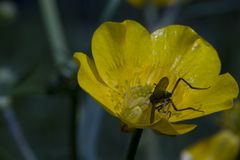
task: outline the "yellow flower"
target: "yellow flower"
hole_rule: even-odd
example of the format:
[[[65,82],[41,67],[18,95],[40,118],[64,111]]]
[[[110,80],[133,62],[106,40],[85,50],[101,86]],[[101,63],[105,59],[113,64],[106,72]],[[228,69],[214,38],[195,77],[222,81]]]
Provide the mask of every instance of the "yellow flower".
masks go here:
[[[198,142],[198,143],[191,147],[186,150],[182,153],[181,160],[235,160],[238,154],[239,148],[239,136],[236,135],[230,131],[226,130],[224,130],[207,139]]]
[[[157,6],[168,6],[176,4],[178,0],[148,0],[150,1],[146,0],[127,0],[132,6],[137,7],[141,7],[143,6],[148,2]]]
[[[223,110],[231,108],[233,99],[238,95],[238,85],[232,76],[228,73],[220,75],[220,62],[216,50],[188,26],[173,25],[157,30],[151,34],[140,24],[131,20],[126,20],[121,23],[111,22],[103,23],[95,32],[92,39],[92,51],[94,62],[83,53],[75,53],[74,56],[80,63],[80,68],[78,74],[78,81],[80,86],[105,108],[104,109],[114,116],[119,118],[129,128],[151,128],[163,134],[170,135],[176,135],[183,134],[190,131],[196,127],[196,125],[190,124],[176,124],[176,122],[195,118]],[[190,107],[195,108],[181,111],[176,111],[166,98],[163,102],[152,104],[150,101],[150,97],[161,79],[169,80],[169,85],[167,85],[165,94],[171,93],[178,79],[182,78],[188,83],[195,87],[206,88],[202,90],[191,89],[187,84],[182,81],[180,82],[171,98],[177,109],[182,109]],[[159,108],[160,104],[164,107]]]

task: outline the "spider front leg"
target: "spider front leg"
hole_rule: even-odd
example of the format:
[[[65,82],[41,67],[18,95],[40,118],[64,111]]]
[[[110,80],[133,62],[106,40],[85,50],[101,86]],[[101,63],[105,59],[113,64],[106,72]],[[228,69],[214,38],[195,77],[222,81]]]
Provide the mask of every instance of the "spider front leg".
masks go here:
[[[163,108],[164,106],[164,104],[162,104],[154,108],[158,110],[159,113]]]
[[[170,101],[167,101],[167,103],[162,105],[165,107],[162,107],[162,111],[165,115],[166,114],[168,120],[171,116],[172,114],[173,113],[169,110],[170,108]],[[160,109],[158,109],[158,112],[160,112]],[[166,109],[165,110],[165,108],[166,108]]]
[[[202,88],[196,87],[193,86],[184,79],[183,78],[179,78],[174,86],[173,90],[172,90],[171,94],[173,94],[177,87],[180,82],[182,81],[186,84],[192,89],[201,90],[209,89],[210,87],[210,86],[206,88]]]
[[[166,119],[169,119],[171,117],[172,113],[173,112],[169,111],[166,113],[168,114],[168,118]]]
[[[153,123],[155,118],[155,111],[157,108],[158,112],[163,109],[164,105],[165,104],[161,104],[158,106],[153,105],[151,111],[150,119],[150,123]]]
[[[176,107],[172,100],[170,100],[170,104],[172,105],[174,110],[177,111],[191,110],[204,113],[204,111],[196,109],[192,107],[190,107],[179,109]]]

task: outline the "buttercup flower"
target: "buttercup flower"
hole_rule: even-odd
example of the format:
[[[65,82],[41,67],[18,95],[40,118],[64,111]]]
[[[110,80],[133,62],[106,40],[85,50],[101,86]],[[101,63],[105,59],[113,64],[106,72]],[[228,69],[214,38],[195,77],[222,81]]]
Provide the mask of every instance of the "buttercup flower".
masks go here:
[[[176,122],[195,118],[207,115],[212,113],[231,108],[233,100],[238,94],[238,85],[232,76],[228,73],[219,75],[220,71],[220,60],[214,48],[189,27],[177,25],[173,25],[157,30],[151,34],[140,24],[131,20],[126,20],[121,23],[111,22],[103,23],[95,32],[92,39],[92,52],[94,61],[87,57],[85,54],[78,52],[74,54],[75,59],[79,62],[80,66],[78,74],[78,80],[80,87],[89,94],[104,107],[104,109],[114,116],[119,118],[128,128],[151,128],[156,131],[168,135],[176,135],[183,134],[190,131],[197,126],[193,124],[177,124]],[[195,87],[202,89],[193,89]],[[178,85],[175,84],[179,81]]]
[[[235,103],[233,108],[227,111],[223,112],[221,119],[222,121],[221,126],[224,127],[222,130],[210,137],[202,140],[185,149],[182,153],[181,158],[181,160],[207,160],[211,159],[215,160],[235,160],[237,157],[239,153],[240,145],[240,111],[240,103],[238,102],[239,103]]]
[[[200,141],[193,146],[190,147],[183,152],[181,156],[181,160],[235,160],[238,154],[240,142],[239,136],[238,136],[230,131],[226,130],[222,130],[222,131],[216,134],[209,138]]]

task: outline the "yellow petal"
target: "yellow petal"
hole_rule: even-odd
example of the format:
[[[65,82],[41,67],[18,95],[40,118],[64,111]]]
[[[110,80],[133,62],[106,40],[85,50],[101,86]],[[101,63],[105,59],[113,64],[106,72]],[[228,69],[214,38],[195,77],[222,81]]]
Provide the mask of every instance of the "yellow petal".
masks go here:
[[[172,124],[168,122],[169,121],[163,118],[162,120],[161,120],[157,123],[152,126],[153,129],[158,132],[162,134],[169,135],[179,135],[184,134],[188,132],[189,132],[195,128],[196,128],[196,125],[192,124]]]
[[[181,103],[178,103],[178,108],[181,108],[192,107],[199,110],[204,111],[204,113],[190,110],[178,112],[175,112],[176,114],[171,116],[170,121],[173,122],[191,119],[202,116],[206,115],[231,108],[233,104],[233,99],[237,97],[239,91],[237,82],[234,79],[229,73],[228,73],[218,76],[215,80],[215,84],[208,89],[206,90],[190,90],[183,95],[183,99]]]
[[[194,86],[203,87],[208,87],[211,82],[216,78],[220,71],[220,61],[216,51],[212,46],[203,39],[194,31],[190,27],[177,25],[173,25],[158,30],[152,33],[153,46],[155,54],[155,65],[159,67],[160,76],[166,76],[169,78],[170,82],[168,90],[171,90],[175,84],[178,78],[183,78]],[[160,78],[156,76],[154,82],[158,82]]]
[[[209,159],[216,160],[236,160],[239,149],[239,137],[231,132],[226,130],[224,130],[209,138],[198,142],[198,143],[184,151],[182,155],[182,159],[187,158],[194,160],[211,160]]]
[[[130,20],[126,20],[121,23],[109,22],[103,23],[95,32],[92,41],[92,50],[95,63],[98,71],[103,80],[111,87],[117,88],[119,84],[126,83],[130,81],[135,84],[143,82],[146,83],[147,76],[145,71],[146,65],[151,65],[151,61],[152,59],[151,54],[152,48],[152,44],[150,35],[146,29],[138,23]],[[136,76],[141,78],[138,78],[141,82],[136,82]],[[141,76],[146,77],[142,79]]]
[[[98,74],[98,73],[94,64],[91,59],[90,59],[84,54],[79,52],[74,54],[74,58],[79,62],[80,66],[80,68],[78,72],[78,82],[81,88],[84,90],[103,106],[109,113],[116,116],[113,108],[114,108],[115,105],[114,104],[112,100],[111,102],[111,98],[110,94],[114,92],[106,85]]]

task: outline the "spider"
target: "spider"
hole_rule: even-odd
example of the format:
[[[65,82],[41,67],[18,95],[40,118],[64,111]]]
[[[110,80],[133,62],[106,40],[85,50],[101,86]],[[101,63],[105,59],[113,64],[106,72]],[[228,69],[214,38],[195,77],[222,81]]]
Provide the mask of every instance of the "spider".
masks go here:
[[[211,87],[206,88],[202,88],[194,87],[190,84],[184,79],[183,78],[179,78],[174,86],[172,91],[170,92],[166,91],[167,86],[169,85],[169,81],[168,77],[163,77],[159,81],[150,97],[150,102],[152,105],[151,113],[150,118],[150,123],[152,123],[154,122],[155,110],[157,109],[159,113],[159,111],[163,111],[163,113],[169,113],[169,119],[171,116],[171,111],[169,111],[170,104],[172,106],[175,111],[193,110],[194,111],[201,112],[205,112],[200,110],[199,110],[192,107],[189,107],[178,109],[174,103],[171,98],[174,93],[174,92],[181,81],[188,85],[191,89],[202,90],[204,90],[209,88]],[[165,111],[164,109],[166,105],[167,106],[168,104],[168,106]]]

